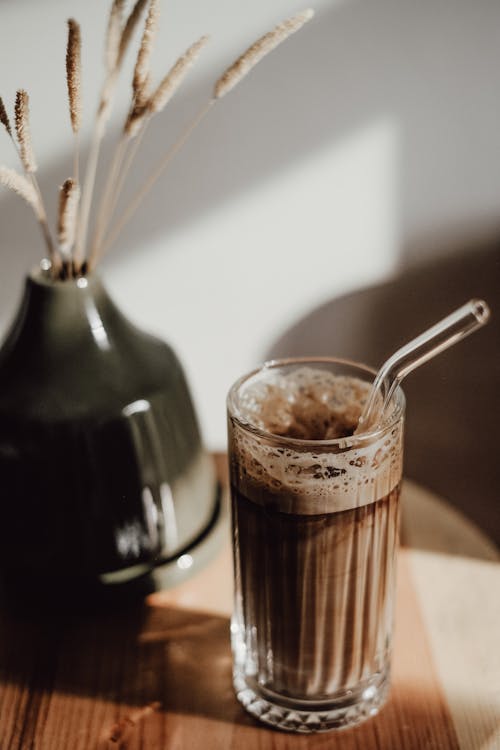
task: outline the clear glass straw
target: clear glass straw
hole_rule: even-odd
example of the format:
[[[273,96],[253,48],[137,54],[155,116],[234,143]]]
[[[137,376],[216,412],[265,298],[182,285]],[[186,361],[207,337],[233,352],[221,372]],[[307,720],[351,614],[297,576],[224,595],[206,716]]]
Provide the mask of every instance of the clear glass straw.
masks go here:
[[[486,301],[472,299],[398,350],[383,364],[374,380],[371,392],[358,424],[356,434],[374,427],[383,420],[384,415],[396,388],[409,373],[438,354],[459,341],[485,324],[491,315]]]

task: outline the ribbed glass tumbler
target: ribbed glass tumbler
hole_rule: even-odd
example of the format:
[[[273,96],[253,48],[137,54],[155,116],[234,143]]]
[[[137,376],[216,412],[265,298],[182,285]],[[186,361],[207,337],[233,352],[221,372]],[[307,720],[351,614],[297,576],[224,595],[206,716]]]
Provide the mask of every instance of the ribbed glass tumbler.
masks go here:
[[[372,432],[334,439],[313,440],[279,436],[249,421],[242,406],[250,385],[256,394],[271,378],[292,376],[298,369],[331,376],[372,382],[373,372],[363,366],[335,359],[277,360],[238,380],[228,396],[228,411],[235,587],[234,613],[231,625],[235,688],[238,699],[250,713],[266,723],[282,729],[304,733],[352,726],[375,714],[387,698],[389,683],[402,458],[404,395],[398,388],[388,420]]]

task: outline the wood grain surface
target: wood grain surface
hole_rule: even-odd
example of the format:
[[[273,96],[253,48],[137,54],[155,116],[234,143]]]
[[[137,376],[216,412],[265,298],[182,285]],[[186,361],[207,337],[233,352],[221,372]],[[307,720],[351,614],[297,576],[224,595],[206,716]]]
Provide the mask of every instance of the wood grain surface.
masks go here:
[[[297,737],[263,727],[248,716],[234,697],[231,681],[231,658],[228,633],[232,591],[230,546],[228,542],[206,568],[176,588],[154,594],[136,608],[86,617],[45,615],[26,617],[2,614],[0,620],[0,750],[117,750],[179,750],[199,748],[203,750],[325,748],[348,750],[474,750],[493,747],[494,713],[484,723],[480,713],[470,715],[460,737],[437,669],[431,612],[421,606],[420,585],[415,585],[413,550],[402,549],[399,556],[396,631],[393,667],[393,685],[389,701],[378,716],[353,730]]]

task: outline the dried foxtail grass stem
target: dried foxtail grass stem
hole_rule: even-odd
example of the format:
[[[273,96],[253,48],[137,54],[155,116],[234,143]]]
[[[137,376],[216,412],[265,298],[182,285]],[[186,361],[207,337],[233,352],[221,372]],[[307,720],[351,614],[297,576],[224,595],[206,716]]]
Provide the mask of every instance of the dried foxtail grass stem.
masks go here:
[[[2,98],[0,96],[0,121],[4,126],[9,136],[13,146],[22,164],[22,160],[20,149],[14,135],[8,114]],[[35,175],[30,174],[29,178],[33,183],[33,176]],[[24,170],[24,163],[22,165]]]
[[[59,197],[58,230],[58,238],[59,248],[63,257],[67,260],[71,259],[71,251],[73,247],[75,239],[78,207],[80,196],[80,189],[77,182],[73,179],[69,177],[60,188]]]
[[[215,99],[210,99],[202,108],[177,140],[169,150],[154,172],[147,178],[128,205],[99,249],[99,254],[104,254],[112,245],[116,240],[123,228],[138,208],[144,198],[149,192],[175,155],[178,153],[215,103]],[[93,261],[90,265],[90,268],[94,267],[96,259],[94,255]]]
[[[262,59],[290,36],[297,31],[308,21],[313,17],[314,13],[313,9],[308,9],[280,23],[271,31],[260,38],[245,51],[222,75],[215,84],[214,91],[214,97],[218,99],[224,96],[240,82]]]
[[[53,245],[52,240],[48,226],[45,211],[39,193],[31,180],[23,175],[19,174],[16,170],[2,166],[0,169],[0,183],[20,196],[29,204],[35,213],[43,233],[47,248],[53,267],[56,265]]]
[[[88,257],[89,261],[92,261],[96,254],[98,246],[101,241],[105,227],[105,223],[112,210],[110,206],[112,200],[111,193],[119,176],[120,168],[127,146],[127,139],[122,135],[115,149],[112,162],[109,170],[107,180],[104,189],[99,211]]]
[[[147,102],[144,104],[135,103],[129,112],[124,127],[124,131],[126,139],[131,139],[136,137],[148,118],[148,114]]]
[[[191,45],[172,67],[156,88],[152,90],[150,63],[159,20],[159,0],[134,0],[132,8],[125,20],[125,0],[112,0],[106,33],[105,52],[106,72],[100,95],[86,167],[84,185],[80,201],[78,136],[81,124],[81,34],[79,24],[71,18],[68,22],[68,35],[66,53],[66,72],[71,125],[75,138],[73,178],[66,180],[60,190],[57,234],[58,248],[52,244],[44,204],[35,174],[37,167],[31,141],[28,94],[23,89],[17,92],[13,128],[3,102],[0,97],[0,120],[17,150],[25,172],[24,176],[5,167],[0,167],[0,182],[23,197],[34,209],[45,236],[54,278],[63,278],[93,269],[99,253],[109,248],[174,157],[184,145],[215,103],[235,87],[264,57],[292,34],[299,30],[313,15],[313,10],[306,10],[284,21],[249,47],[216,81],[212,96],[183,131],[136,193],[114,225],[108,230],[125,179],[151,119],[166,107],[208,41],[205,35]],[[145,12],[146,17],[133,72],[132,99],[121,136],[117,142],[102,198],[90,251],[86,245],[100,149],[112,108],[119,72],[133,36]],[[86,252],[89,262],[83,263]]]
[[[104,197],[97,223],[91,253],[92,259],[98,251],[106,226],[111,219],[122,189],[125,180],[145,133],[151,117],[161,112],[172,98],[182,83],[185,77],[196,61],[209,39],[208,35],[204,35],[190,46],[186,51],[175,63],[160,83],[143,108],[140,117],[134,117],[134,108],[130,111],[125,123],[124,132],[115,151],[115,155],[104,193]],[[127,146],[127,139],[135,139],[122,165]]]
[[[68,34],[66,58],[66,70],[70,117],[72,129],[75,134],[80,130],[81,122],[81,34],[79,24],[73,19],[68,19]]]
[[[101,92],[86,168],[74,254],[75,267],[79,271],[84,255],[91,207],[100,148],[107,122],[110,116],[119,69],[118,65],[120,44],[122,35],[123,0],[114,0],[111,8],[106,38],[105,52],[107,71],[104,83]]]
[[[26,175],[37,197],[37,205],[36,212],[53,266],[55,266],[55,255],[52,240],[48,226],[47,217],[40,189],[35,174],[37,167],[32,146],[30,127],[29,108],[29,98],[28,94],[25,90],[19,89],[16,94],[14,113],[15,117],[15,128],[18,144],[18,153]]]
[[[3,124],[9,136],[13,138],[12,130],[7,112],[2,98],[0,96],[0,123]]]
[[[260,38],[243,53],[222,75],[215,83],[213,97],[199,112],[167,153],[156,169],[143,184],[122,214],[99,250],[102,254],[107,251],[115,241],[123,228],[135,212],[144,198],[154,185],[175,155],[183,146],[214,104],[236,86],[250,71],[261,60],[292,34],[299,30],[303,25],[313,17],[314,13],[313,9],[307,9],[277,25],[273,30]],[[94,252],[91,266],[95,261],[96,253]],[[157,99],[161,102],[161,95]]]
[[[123,133],[115,149],[104,191],[89,255],[89,261],[95,256],[97,247],[101,240],[105,225],[106,218],[110,212],[111,192],[116,182],[127,146],[127,140],[135,136],[145,121],[146,107],[139,103],[145,92],[149,78],[149,58],[158,21],[158,15],[155,0],[151,0],[149,11],[147,16],[135,67],[132,87],[133,91],[132,103],[125,122]],[[117,61],[123,59],[132,31],[138,23],[145,3],[137,2],[128,18],[122,33],[118,53]]]
[[[112,185],[113,189],[110,193],[110,200],[107,206],[105,216],[105,224],[103,225],[101,234],[96,249],[97,253],[99,249],[99,244],[107,227],[112,218],[115,209],[123,188],[124,183],[136,155],[140,147],[150,121],[150,116],[142,121],[141,126],[130,144],[130,139],[122,139],[123,148],[118,165],[116,184]]]
[[[123,29],[120,40],[118,55],[117,66],[121,65],[132,38],[141,19],[144,10],[149,0],[137,0],[128,17]]]
[[[89,255],[91,264],[96,257],[108,224],[112,217],[122,189],[124,181],[146,131],[149,119],[143,118],[133,136],[129,135],[126,130],[122,134],[116,147],[103,194],[103,196]],[[133,144],[127,154],[127,149],[133,137]]]
[[[68,19],[68,33],[66,57],[66,74],[71,125],[75,138],[73,168],[73,176],[77,182],[79,178],[79,132],[81,125],[81,114],[82,110],[81,101],[81,34],[79,24],[73,19]]]
[[[162,111],[174,95],[210,38],[206,34],[189,47],[184,54],[180,57],[162,80],[156,89],[144,104],[135,106],[131,109],[124,126],[125,134],[131,138],[135,137],[151,116]]]
[[[0,96],[0,122],[3,124],[17,154],[21,161],[22,162],[20,150],[13,133],[9,117],[5,106],[2,98]],[[32,182],[32,175],[30,175],[30,179]]]
[[[37,193],[31,181],[15,170],[1,165],[0,170],[0,182],[5,187],[11,190],[23,198],[31,207],[34,211],[39,221],[43,216]]]
[[[108,22],[105,49],[105,60],[108,73],[114,71],[117,67],[122,35],[124,3],[124,0],[113,0]]]
[[[209,36],[204,35],[191,45],[186,51],[176,62],[160,83],[155,91],[150,98],[147,107],[149,114],[158,113],[162,111],[181,85],[185,77],[198,58],[201,52],[209,40]]]
[[[105,129],[105,120],[103,116],[98,115],[96,121],[86,166],[80,213],[77,230],[77,235],[74,255],[75,265],[78,270],[83,259],[84,252],[93,193],[97,168],[100,147]]]
[[[133,81],[133,93],[135,106],[138,107],[144,106],[148,97],[148,93],[150,77],[150,61],[155,38],[157,33],[159,17],[158,0],[150,0],[149,8],[139,49],[134,70]]]
[[[0,121],[3,125],[7,133],[8,134],[16,152],[21,160],[20,150],[14,136],[11,125],[9,117],[4,103],[2,98],[0,96]]]
[[[113,190],[108,212],[106,216],[106,224],[111,219],[114,209],[122,191],[123,185],[128,173],[146,132],[150,119],[148,117],[143,123],[127,152],[125,149],[122,159],[126,152],[126,157],[124,162],[120,161],[120,167],[117,180]],[[126,148],[129,146],[129,141],[123,141]]]
[[[20,152],[21,159],[26,172],[31,173],[36,172],[37,167],[32,146],[29,118],[29,98],[28,93],[22,89],[17,91],[15,105],[15,126]]]
[[[121,190],[124,180],[143,137],[148,123],[152,116],[161,112],[173,97],[209,40],[209,35],[204,35],[193,43],[175,63],[150,97],[144,108],[143,116],[134,121],[130,114],[126,121],[124,130],[127,135],[134,137],[139,134],[135,141],[120,177],[120,183],[115,192],[116,199]]]
[[[159,16],[157,0],[150,0],[149,9],[144,28],[134,70],[132,85],[133,94],[132,103],[125,124],[125,133],[130,138],[135,137],[147,119],[148,111],[147,107],[150,94],[151,77],[150,60],[157,31]]]

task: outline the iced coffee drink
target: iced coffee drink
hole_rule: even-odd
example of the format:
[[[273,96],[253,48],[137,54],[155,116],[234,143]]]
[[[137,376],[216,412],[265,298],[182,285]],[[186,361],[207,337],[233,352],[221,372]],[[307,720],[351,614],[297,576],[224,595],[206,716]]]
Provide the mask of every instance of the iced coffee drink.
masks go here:
[[[281,728],[307,732],[354,725],[377,712],[388,692],[398,523],[398,503],[402,469],[403,395],[398,391],[386,422],[373,432],[353,435],[374,375],[364,367],[332,360],[274,362],[237,382],[229,394],[229,434],[235,578],[235,609],[231,628],[234,663],[234,683],[238,698],[258,719]]]

